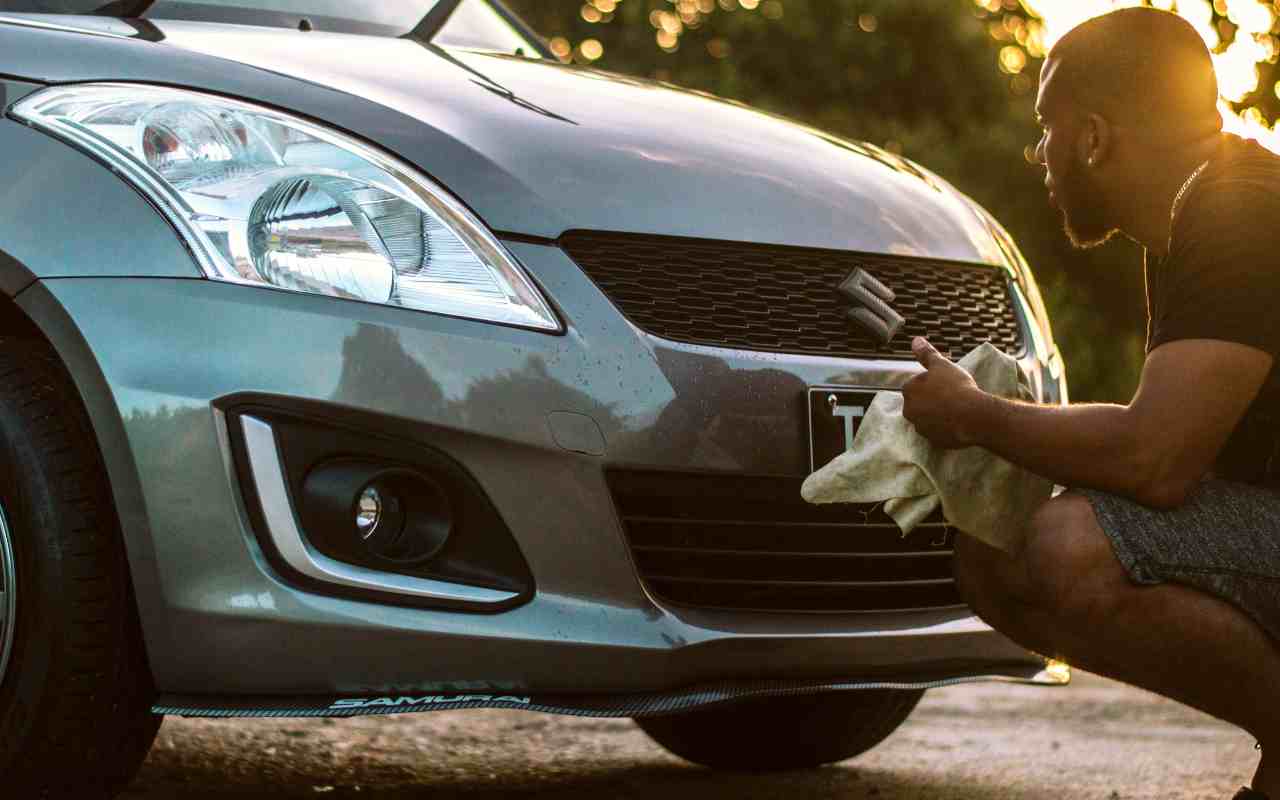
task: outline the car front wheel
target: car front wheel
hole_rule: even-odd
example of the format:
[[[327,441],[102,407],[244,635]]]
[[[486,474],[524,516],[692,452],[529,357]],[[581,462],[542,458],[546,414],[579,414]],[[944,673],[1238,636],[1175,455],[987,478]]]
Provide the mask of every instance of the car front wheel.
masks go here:
[[[149,714],[153,686],[144,653],[119,527],[95,441],[70,379],[48,349],[26,341],[0,340],[0,783],[5,797],[42,798],[103,798],[113,796],[131,781],[157,733],[161,718]]]
[[[718,769],[740,771],[764,771],[811,768],[848,759],[873,748],[904,722],[924,694],[923,690],[867,690],[802,696],[773,697],[747,700],[724,707],[657,717],[639,718],[635,721],[656,742],[672,753],[691,762]]]

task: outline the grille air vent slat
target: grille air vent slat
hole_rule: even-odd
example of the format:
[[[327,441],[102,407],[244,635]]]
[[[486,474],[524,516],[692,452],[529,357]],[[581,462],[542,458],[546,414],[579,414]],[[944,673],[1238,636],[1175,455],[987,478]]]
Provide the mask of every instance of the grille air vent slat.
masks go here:
[[[958,358],[986,340],[1013,356],[1022,354],[1024,345],[1004,272],[997,267],[883,255],[630,234],[572,231],[562,236],[561,245],[629,320],[647,332],[673,341],[741,349],[848,357],[912,358],[909,341],[916,335],[928,336],[939,349]],[[834,290],[857,267],[863,267],[897,293],[893,307],[908,320],[894,340],[883,348],[861,327],[846,320],[848,302]]]
[[[611,469],[607,478],[641,578],[658,598],[679,605],[747,611],[840,613],[944,608],[962,605],[952,578],[952,532],[938,514],[905,538],[881,508],[863,505],[810,506],[799,497],[801,478],[676,473]]]

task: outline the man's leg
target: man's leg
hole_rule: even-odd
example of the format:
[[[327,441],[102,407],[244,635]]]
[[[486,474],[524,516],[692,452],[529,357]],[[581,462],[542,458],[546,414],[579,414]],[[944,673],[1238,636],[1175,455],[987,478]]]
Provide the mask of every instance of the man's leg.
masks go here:
[[[1280,648],[1259,625],[1231,604],[1193,588],[1169,583],[1148,587],[1130,582],[1085,496],[1068,492],[1046,503],[1031,519],[1025,550],[1016,558],[962,534],[956,538],[956,575],[963,598],[990,625],[1029,649],[1059,658],[1093,672],[1157,692],[1242,727],[1263,743],[1265,756],[1253,786],[1280,800]]]

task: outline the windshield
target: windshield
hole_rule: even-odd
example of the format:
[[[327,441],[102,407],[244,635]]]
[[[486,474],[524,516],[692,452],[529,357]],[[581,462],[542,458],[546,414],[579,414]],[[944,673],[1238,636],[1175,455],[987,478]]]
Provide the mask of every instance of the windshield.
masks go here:
[[[0,0],[0,13],[72,14],[205,21],[295,27],[305,18],[310,29],[398,36],[427,32],[435,44],[539,57],[544,50],[529,30],[506,8],[486,0],[315,0],[114,0]]]
[[[432,40],[438,45],[483,50],[536,57],[540,57],[540,48],[531,34],[518,28],[516,18],[505,9],[501,12],[491,4],[482,0],[463,0]]]

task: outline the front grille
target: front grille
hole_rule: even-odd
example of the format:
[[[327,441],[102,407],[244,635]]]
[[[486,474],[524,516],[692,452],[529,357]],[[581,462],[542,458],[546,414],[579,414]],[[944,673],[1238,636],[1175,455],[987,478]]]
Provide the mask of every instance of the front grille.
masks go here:
[[[997,267],[912,258],[815,249],[628,234],[575,231],[563,236],[560,244],[630,321],[649,333],[674,341],[740,349],[846,357],[869,356],[911,359],[910,343],[913,336],[926,336],[942,351],[958,358],[986,340],[1015,357],[1023,352],[1022,332],[1012,306],[1005,272]],[[908,321],[891,343],[883,347],[860,326],[847,320],[848,302],[835,289],[857,267],[863,267],[897,293],[893,306]]]
[[[610,470],[606,476],[641,578],[656,597],[676,605],[745,611],[841,613],[949,608],[963,605],[952,578],[953,532],[938,514],[905,537],[880,507],[857,504],[811,506],[800,497],[801,478],[793,478]]]

